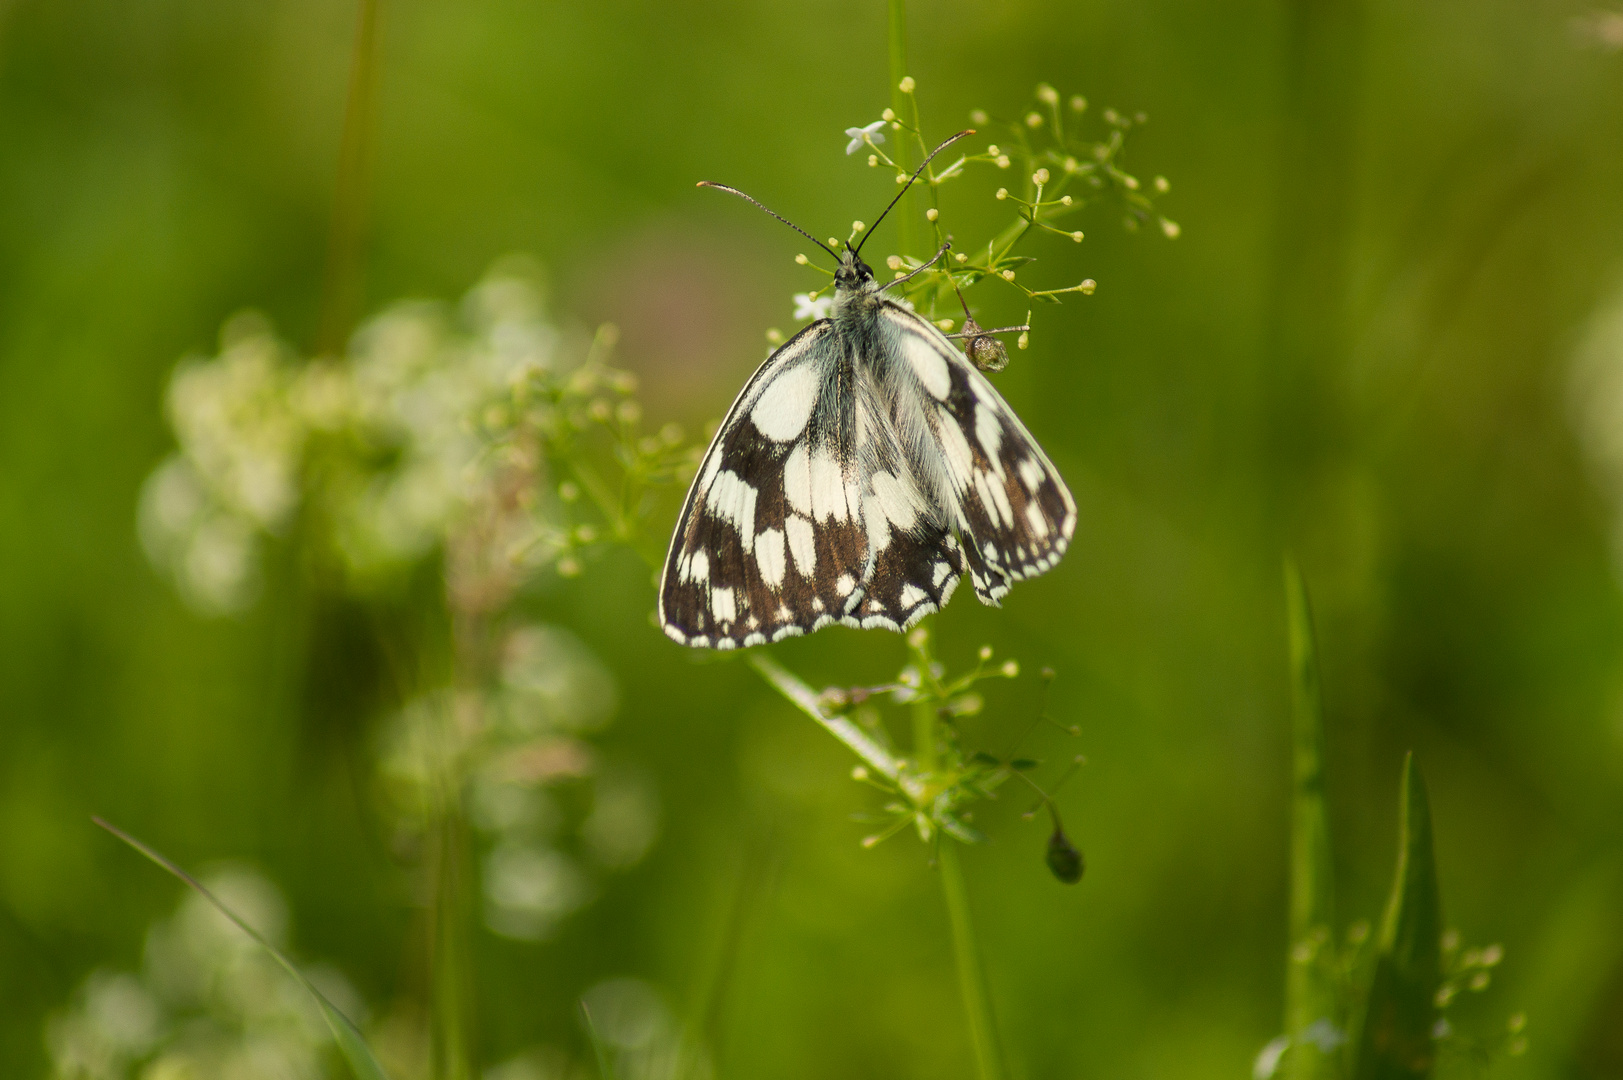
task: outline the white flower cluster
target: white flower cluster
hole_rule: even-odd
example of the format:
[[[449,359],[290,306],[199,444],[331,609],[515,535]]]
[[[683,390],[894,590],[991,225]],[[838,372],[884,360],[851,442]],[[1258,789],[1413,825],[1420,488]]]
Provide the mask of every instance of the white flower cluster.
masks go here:
[[[131,1080],[135,1078],[230,1077],[234,1080],[289,1080],[327,1076],[329,1029],[306,992],[259,946],[196,893],[188,892],[175,914],[150,927],[140,973],[93,972],[79,989],[72,1004],[49,1018],[46,1037],[55,1076],[61,1080]],[[287,935],[287,910],[280,893],[262,874],[237,866],[208,875],[204,881],[215,894],[281,949]],[[342,975],[329,965],[304,969],[322,992],[353,1020],[362,1021],[359,998]]]
[[[617,697],[610,673],[574,635],[559,627],[529,623],[507,634],[498,684],[489,690],[440,691],[412,701],[388,726],[380,775],[404,833],[432,814],[433,802],[447,786],[466,785],[470,819],[486,850],[482,877],[486,925],[496,933],[524,941],[548,937],[560,920],[593,899],[597,872],[626,869],[643,859],[658,833],[658,803],[652,787],[639,773],[601,766],[583,736],[601,729],[612,717]],[[548,788],[592,776],[591,810],[574,822]]]
[[[142,542],[151,560],[170,575],[189,604],[208,614],[238,610],[253,600],[258,582],[257,547],[262,536],[284,533],[301,502],[308,471],[319,463],[336,545],[349,569],[362,578],[416,560],[451,537],[475,510],[497,508],[493,520],[482,520],[482,541],[533,565],[548,556],[543,524],[510,496],[512,447],[504,445],[514,408],[531,381],[559,365],[559,334],[544,317],[533,273],[511,262],[495,271],[466,297],[458,319],[434,303],[403,303],[388,310],[358,331],[350,355],[340,361],[299,363],[258,315],[239,316],[227,324],[218,357],[183,361],[171,381],[166,404],[179,449],[150,475],[138,514]],[[334,453],[320,457],[323,441]]]

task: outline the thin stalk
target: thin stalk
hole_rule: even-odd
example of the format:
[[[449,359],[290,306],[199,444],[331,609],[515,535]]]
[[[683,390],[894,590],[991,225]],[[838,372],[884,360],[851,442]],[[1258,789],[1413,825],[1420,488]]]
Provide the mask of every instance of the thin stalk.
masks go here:
[[[436,851],[433,908],[431,915],[432,950],[431,957],[431,1042],[432,1074],[435,1080],[471,1080],[475,1075],[470,1019],[473,978],[466,930],[468,915],[467,851],[463,819],[457,810],[444,808],[434,826]]]
[[[856,725],[844,717],[825,715],[817,693],[758,649],[747,654],[746,661],[782,695],[860,757],[869,766],[891,781],[898,781],[902,770],[901,763]]]
[[[909,112],[907,96],[900,89],[901,80],[908,75],[906,59],[905,0],[888,0],[888,46],[890,89],[893,110],[898,119],[906,120]],[[900,250],[905,254],[912,254],[921,250],[916,215],[910,211],[915,208],[914,197],[911,192],[906,195],[896,217]],[[903,173],[909,174],[913,171],[911,141],[897,131],[895,142],[895,161]]]
[[[952,939],[961,992],[966,1012],[979,1080],[1002,1080],[1004,1074],[991,1007],[991,997],[976,945],[966,890],[955,840],[942,836],[937,849],[937,861],[950,922]]]
[[[378,0],[360,0],[340,146],[321,302],[320,320],[314,350],[318,356],[341,351],[360,304],[371,135],[377,74]]]

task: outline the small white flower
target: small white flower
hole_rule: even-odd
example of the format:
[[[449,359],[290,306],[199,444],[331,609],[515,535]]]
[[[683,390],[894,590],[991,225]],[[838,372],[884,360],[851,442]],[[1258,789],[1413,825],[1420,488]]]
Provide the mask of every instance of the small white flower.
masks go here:
[[[1281,1035],[1267,1043],[1256,1057],[1253,1067],[1253,1080],[1269,1080],[1273,1077],[1284,1054],[1289,1048],[1291,1041],[1289,1036]]]
[[[885,121],[880,120],[863,127],[854,127],[846,129],[845,133],[850,139],[845,151],[848,156],[854,153],[866,142],[882,143],[886,140],[881,130],[885,125]]]
[[[829,296],[819,296],[814,299],[810,293],[801,293],[792,296],[796,306],[794,314],[795,320],[808,319],[822,319],[826,317],[832,305],[833,298]]]

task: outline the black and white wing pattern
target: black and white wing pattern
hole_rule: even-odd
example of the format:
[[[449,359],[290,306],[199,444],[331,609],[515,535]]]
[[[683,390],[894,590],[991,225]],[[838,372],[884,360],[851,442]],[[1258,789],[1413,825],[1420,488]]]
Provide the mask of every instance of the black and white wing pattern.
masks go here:
[[[1067,486],[1038,444],[987,378],[930,323],[903,307],[886,301],[880,319],[894,334],[894,349],[906,359],[924,392],[914,396],[925,412],[932,443],[919,461],[963,546],[965,566],[979,600],[995,607],[1014,581],[1036,576],[1054,567],[1067,548],[1076,524],[1076,506]]]
[[[844,311],[812,324],[773,354],[748,382],[723,421],[702,463],[677,524],[660,587],[659,616],[666,633],[681,644],[722,649],[750,646],[814,631],[832,623],[902,630],[942,606],[966,571],[983,603],[996,604],[1014,581],[1054,566],[1075,528],[1075,504],[1056,471],[990,383],[932,325],[902,307],[876,299],[860,316]]]

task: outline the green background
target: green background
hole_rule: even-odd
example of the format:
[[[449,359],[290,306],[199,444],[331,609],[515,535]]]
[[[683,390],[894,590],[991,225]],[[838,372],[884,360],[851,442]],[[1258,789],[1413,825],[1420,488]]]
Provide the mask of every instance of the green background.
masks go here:
[[[1038,749],[1090,757],[1060,801],[1090,867],[1080,887],[1059,886],[1041,864],[1045,830],[1000,803],[980,821],[995,841],[964,856],[1003,1037],[1022,1076],[1241,1076],[1281,1023],[1289,757],[1281,554],[1294,550],[1315,595],[1321,638],[1342,917],[1377,916],[1392,868],[1401,754],[1413,747],[1431,784],[1445,916],[1472,942],[1503,941],[1508,955],[1493,989],[1459,1013],[1489,1031],[1526,1008],[1532,1048],[1505,1076],[1623,1075],[1623,608],[1608,537],[1613,511],[1574,430],[1572,354],[1623,278],[1623,60],[1574,28],[1584,9],[1567,4],[1289,0],[1271,4],[1140,3],[913,3],[907,48],[928,125],[944,135],[979,107],[1014,115],[1039,81],[1149,118],[1126,162],[1139,176],[1166,174],[1182,239],[1124,233],[1107,209],[1086,220],[1087,242],[1038,244],[1031,277],[1056,286],[1096,277],[1098,294],[1049,310],[998,384],[1071,482],[1082,517],[1063,565],[987,611],[964,595],[937,621],[945,655],[962,662],[980,643],[1059,673],[1049,711],[1083,733]],[[290,895],[298,952],[335,961],[376,1004],[410,992],[411,905],[366,793],[374,717],[346,705],[342,618],[310,610],[285,572],[249,614],[213,622],[190,614],[141,556],[133,526],[138,485],[172,445],[159,405],[178,357],[210,350],[226,316],[254,305],[301,347],[315,334],[355,10],[306,0],[0,0],[0,1072],[31,1077],[47,1070],[41,1024],[94,966],[135,967],[146,924],[173,907],[177,887],[88,823],[100,812],[191,866],[230,856],[258,862]],[[894,186],[843,153],[843,131],[889,105],[884,6],[382,1],[365,307],[405,296],[457,297],[501,254],[532,251],[548,265],[560,319],[621,324],[623,362],[644,375],[652,419],[718,417],[813,276],[790,261],[804,241],[694,181],[733,182],[822,235],[874,216]],[[537,598],[537,613],[577,628],[619,676],[624,705],[602,743],[654,775],[665,814],[655,852],[544,945],[480,938],[479,1040],[486,1062],[541,1041],[581,1048],[571,1002],[608,975],[649,978],[680,1008],[711,967],[739,895],[739,949],[714,1051],[723,1076],[967,1076],[971,1066],[939,895],[922,846],[906,835],[864,852],[848,754],[739,665],[699,663],[648,626],[653,590],[629,557]],[[883,679],[903,660],[900,638],[835,629],[773,651],[815,684]],[[1000,692],[974,732],[1001,751],[1036,709],[1029,679]],[[1000,225],[984,171],[951,195],[967,233]],[[1020,317],[1024,304],[987,284],[979,297],[993,321]]]

